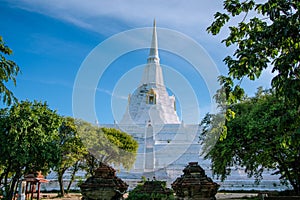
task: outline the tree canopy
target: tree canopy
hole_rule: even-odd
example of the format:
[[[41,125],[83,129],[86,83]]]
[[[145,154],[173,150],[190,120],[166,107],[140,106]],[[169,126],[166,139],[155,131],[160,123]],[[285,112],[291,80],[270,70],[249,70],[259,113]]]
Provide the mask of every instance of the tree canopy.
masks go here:
[[[117,167],[123,166],[126,169],[130,169],[134,163],[137,154],[138,144],[131,135],[130,135],[117,129],[111,128],[107,128],[94,126],[89,123],[85,122],[81,120],[76,121],[77,130],[84,145],[88,150],[91,154],[90,156],[94,157],[90,159],[91,163],[95,162],[94,158],[95,158],[100,162],[113,165]]]
[[[60,147],[60,160],[53,169],[57,173],[60,186],[60,195],[64,196],[65,192],[63,176],[67,170],[71,173],[71,179],[67,189],[67,193],[75,178],[75,174],[79,169],[86,171],[88,176],[94,174],[94,170],[102,163],[113,165],[117,167],[122,165],[125,169],[130,169],[135,160],[138,145],[136,141],[128,134],[113,128],[105,128],[96,126],[82,120],[69,117],[64,117],[62,123],[62,124],[59,128],[59,138],[58,142]]]
[[[75,119],[71,117],[64,117],[61,125],[59,128],[59,138],[58,142],[60,147],[60,160],[52,170],[57,173],[58,181],[60,188],[60,195],[63,196],[65,195],[64,181],[63,179],[66,171],[72,169],[70,180],[68,185],[67,192],[68,193],[71,185],[75,179],[76,172],[80,169],[80,165],[84,162],[85,156],[88,153],[87,150],[83,144],[77,131],[77,128],[75,124]]]
[[[19,103],[16,103],[9,108],[1,109],[0,112],[0,125],[1,129],[0,134],[0,167],[1,171],[0,178],[0,184],[6,186],[7,198],[11,199],[17,182],[23,175],[39,171],[46,172],[52,167],[54,167],[60,160],[60,147],[57,141],[59,138],[58,130],[61,123],[61,118],[56,112],[49,109],[46,103],[23,101]],[[9,186],[8,182],[11,177],[9,189],[7,186]]]
[[[243,91],[238,84],[234,85],[234,80],[242,80],[245,76],[252,80],[259,78],[263,70],[271,66],[274,75],[272,82],[272,87],[276,89],[278,95],[284,96],[290,101],[296,101],[297,105],[300,105],[300,61],[300,15],[299,11],[300,5],[300,1],[296,0],[265,0],[261,1],[249,0],[223,0],[224,12],[217,12],[215,15],[215,21],[207,28],[208,32],[214,35],[219,34],[222,28],[231,22],[229,26],[229,36],[222,41],[227,46],[232,46],[235,50],[234,55],[225,57],[224,61],[228,67],[228,77],[220,77],[220,82],[225,88],[226,95],[229,102],[236,102],[236,100],[243,96]]]
[[[16,101],[16,99],[13,94],[11,90],[8,89],[5,85],[6,82],[12,81],[15,86],[16,84],[16,77],[20,71],[18,66],[14,61],[7,59],[7,55],[8,56],[12,54],[12,50],[5,44],[2,37],[0,35],[0,97],[5,104],[11,105],[12,102]]]
[[[256,96],[252,98],[248,98],[236,104],[230,106],[230,108],[235,114],[234,118],[226,121],[227,133],[226,137],[221,140],[217,140],[216,144],[207,151],[206,158],[212,159],[212,168],[214,173],[220,176],[223,181],[231,171],[231,167],[238,166],[242,166],[249,175],[255,177],[258,181],[262,178],[262,172],[266,169],[275,170],[274,174],[281,174],[280,178],[283,182],[287,182],[293,187],[295,192],[299,195],[300,189],[300,118],[298,109],[293,105],[286,103],[283,98],[278,98],[274,93],[259,91]],[[203,134],[207,135],[210,137],[218,136],[221,130],[219,126],[215,126],[215,120],[220,114],[209,114],[203,121]]]
[[[296,0],[223,0],[224,12],[216,12],[214,22],[207,28],[208,32],[214,35],[218,34],[227,26],[229,32],[224,31],[227,37],[221,41],[234,49],[233,55],[229,55],[223,60],[228,68],[228,75],[218,77],[222,87],[215,96],[217,101],[220,105],[222,114],[208,114],[202,122],[204,134],[207,142],[204,146],[208,158],[212,159],[213,171],[224,179],[230,172],[230,167],[238,165],[245,167],[246,172],[260,180],[263,169],[276,169],[282,180],[287,181],[293,186],[295,192],[299,195],[299,177],[300,153],[299,144],[300,124],[299,120],[300,112],[300,14],[300,1]],[[241,83],[244,78],[254,80],[258,79],[263,71],[270,68],[273,75],[271,83],[272,92],[264,94],[261,89],[254,98],[246,98]]]

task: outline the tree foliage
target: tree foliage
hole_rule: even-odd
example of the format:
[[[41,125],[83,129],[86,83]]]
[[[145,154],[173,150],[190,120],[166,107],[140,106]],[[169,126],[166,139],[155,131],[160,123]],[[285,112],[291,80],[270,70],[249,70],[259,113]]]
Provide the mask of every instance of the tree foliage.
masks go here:
[[[298,108],[293,104],[288,103],[282,98],[278,98],[274,93],[264,92],[260,89],[254,98],[248,98],[237,104],[231,105],[230,108],[235,114],[234,118],[225,121],[227,129],[227,136],[221,140],[217,140],[216,144],[208,150],[206,157],[212,160],[212,164],[213,172],[219,176],[224,180],[230,173],[232,167],[239,166],[244,167],[249,176],[253,176],[259,181],[262,177],[263,169],[270,169],[281,175],[280,179],[284,182],[288,182],[294,189],[298,195],[300,192],[300,117]],[[214,122],[218,115],[209,114],[203,121],[204,127],[203,133],[209,137],[218,137],[221,131],[220,127],[215,126]]]
[[[229,31],[228,37],[222,41],[227,46],[233,46],[235,49],[234,55],[225,57],[224,61],[228,67],[228,77],[220,77],[220,81],[224,87],[229,103],[234,102],[238,99],[243,96],[243,91],[239,86],[234,84],[234,80],[242,80],[245,76],[252,80],[259,78],[263,70],[270,66],[274,75],[272,82],[272,87],[276,89],[278,95],[283,96],[289,100],[295,102],[300,106],[300,61],[300,14],[299,10],[300,6],[300,1],[296,0],[266,0],[262,1],[248,0],[223,0],[224,9],[225,13],[217,12],[215,15],[215,20],[207,30],[214,35],[219,34],[222,28],[232,21]],[[238,23],[233,22],[238,21]]]
[[[78,133],[77,134],[77,129],[75,123],[75,119],[70,117],[64,117],[62,124],[59,129],[59,135],[60,157],[60,161],[52,170],[57,173],[59,186],[60,186],[60,195],[63,196],[65,195],[64,180],[63,178],[67,170],[72,170],[68,188],[67,189],[67,194],[72,183],[75,179],[76,172],[80,169],[80,165],[84,160],[85,155],[87,154],[87,150],[82,143]]]
[[[220,116],[212,114],[207,115],[203,122],[204,128],[203,132],[209,141],[221,135],[215,146],[205,145],[207,156],[212,159],[214,171],[224,179],[230,172],[230,167],[237,165],[242,165],[250,175],[254,175],[259,179],[264,168],[277,169],[282,179],[289,182],[293,187],[295,192],[299,194],[299,150],[300,82],[300,0],[265,0],[261,1],[251,0],[223,0],[224,12],[216,12],[214,21],[206,30],[215,36],[225,27],[229,27],[229,34],[222,41],[227,47],[231,46],[235,49],[233,54],[226,57],[224,61],[228,68],[228,75],[219,77],[222,88],[216,96],[221,106],[225,121],[218,123]],[[271,83],[273,93],[262,95],[262,89],[255,98],[245,99],[244,90],[239,85],[245,77],[255,81],[266,68],[270,68],[274,76]]]
[[[60,147],[57,142],[59,138],[58,129],[61,124],[61,117],[49,108],[46,103],[24,101],[14,104],[11,108],[1,109],[0,112],[0,144],[1,142],[0,151],[0,167],[1,171],[0,178],[0,184],[4,184],[7,194],[7,199],[12,199],[13,192],[18,180],[25,174],[39,171],[46,172],[60,161]],[[9,179],[11,180],[9,184]]]
[[[120,167],[122,166],[126,169],[130,169],[132,166],[134,164],[137,152],[138,144],[133,138],[133,137],[122,131],[112,128],[107,128],[94,126],[89,123],[79,120],[78,120],[76,124],[79,133],[83,143],[87,149],[88,149],[89,153],[86,157],[87,164],[89,164],[89,171],[92,175],[94,168],[97,167],[100,162],[112,165],[116,167]]]
[[[16,76],[17,76],[19,72],[19,68],[17,64],[13,61],[6,58],[8,56],[12,54],[12,50],[5,44],[2,37],[0,35],[0,97],[5,104],[11,105],[11,103],[17,100],[14,96],[12,92],[5,85],[6,82],[12,81],[15,86],[16,84]]]
[[[86,171],[88,176],[94,175],[94,170],[102,163],[111,164],[115,166],[119,166],[121,165],[127,169],[131,167],[135,160],[137,149],[137,142],[129,135],[116,129],[99,127],[82,120],[69,117],[65,117],[59,129],[59,138],[58,143],[60,147],[60,160],[53,169],[57,174],[58,180],[60,187],[60,196],[65,196],[64,176],[67,171],[72,173],[67,190],[67,194],[71,185],[75,178],[76,173],[80,170]]]

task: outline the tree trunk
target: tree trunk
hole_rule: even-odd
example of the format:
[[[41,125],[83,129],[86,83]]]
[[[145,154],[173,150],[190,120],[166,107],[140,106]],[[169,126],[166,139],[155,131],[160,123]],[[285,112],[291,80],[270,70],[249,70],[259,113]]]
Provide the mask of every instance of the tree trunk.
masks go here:
[[[6,196],[7,200],[12,200],[14,195],[13,193],[14,191],[15,186],[17,181],[16,181],[14,177],[11,182],[11,184],[7,194],[7,198]]]
[[[8,178],[10,166],[10,163],[9,166],[6,168],[4,174],[5,172],[4,179],[4,183],[3,186],[4,184],[6,194],[8,194],[9,190],[8,182]]]
[[[74,165],[73,168],[74,166],[74,168],[71,175],[71,179],[69,183],[67,188],[66,193],[69,193],[70,189],[71,186],[75,179],[75,176],[78,170],[78,166],[79,162],[78,160]]]
[[[285,163],[284,159],[279,159],[281,158],[277,159],[278,162],[281,167],[279,167],[279,171],[281,172],[281,175],[284,174],[286,175],[286,178],[293,188],[294,191],[296,195],[300,195],[300,180],[298,180],[299,178],[292,175],[289,170],[289,167],[285,165]]]
[[[64,197],[65,195],[64,187],[63,180],[63,173],[59,174],[61,173],[58,173],[58,179],[60,190],[60,196]]]
[[[17,172],[13,178],[12,178],[9,190],[7,194],[7,198],[8,200],[12,200],[14,198],[14,194],[16,186],[16,183],[17,185],[19,179],[21,176],[20,174],[22,173],[18,172]]]

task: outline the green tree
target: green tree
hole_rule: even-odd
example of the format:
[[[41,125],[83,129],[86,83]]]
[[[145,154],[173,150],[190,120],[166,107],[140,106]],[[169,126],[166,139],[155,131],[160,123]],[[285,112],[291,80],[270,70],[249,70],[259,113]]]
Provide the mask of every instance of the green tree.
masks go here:
[[[19,68],[17,64],[13,61],[12,60],[8,60],[6,57],[12,54],[12,50],[5,44],[2,37],[0,35],[0,97],[5,104],[11,105],[11,103],[17,100],[14,96],[12,92],[5,85],[6,82],[12,81],[15,86],[16,84],[16,76],[17,76],[19,72]]]
[[[299,29],[300,25],[300,15],[299,11],[300,5],[300,1],[296,0],[270,0],[258,1],[258,3],[254,0],[224,0],[223,2],[225,13],[217,12],[215,15],[215,20],[207,30],[214,35],[219,34],[221,29],[230,22],[228,37],[222,41],[227,46],[232,46],[235,50],[233,56],[227,56],[224,61],[228,67],[228,77],[220,77],[220,80],[224,87],[229,103],[234,102],[238,99],[243,96],[243,91],[234,80],[238,80],[239,84],[244,77],[248,77],[251,81],[259,78],[261,74],[267,67],[271,67],[274,74],[271,84],[276,90],[276,94],[284,97],[288,100],[294,102],[299,106],[300,104],[300,61],[300,33]]]
[[[110,146],[109,150],[110,154],[103,156],[102,154],[100,158],[101,158],[102,162],[105,162],[113,164],[114,166],[118,166],[122,165],[124,168],[129,170],[135,162],[138,145],[137,141],[130,135],[117,129],[111,128],[106,128],[102,127],[100,130],[104,133],[105,137],[108,141]]]
[[[0,112],[0,159],[0,165],[2,170],[0,176],[0,183],[4,185],[7,194],[6,198],[10,200],[13,196],[14,189],[19,179],[25,174],[39,171],[46,172],[60,161],[60,148],[58,142],[59,137],[58,130],[61,124],[61,117],[49,108],[46,103],[23,101],[19,103],[15,103],[11,108],[1,109]]]
[[[298,108],[295,104],[287,103],[283,97],[279,98],[273,93],[263,91],[259,90],[255,97],[246,99],[236,104],[230,106],[230,108],[235,114],[234,118],[225,121],[227,130],[227,135],[221,140],[216,139],[217,142],[210,148],[205,157],[211,159],[212,165],[213,173],[219,175],[223,181],[231,172],[231,167],[238,166],[242,166],[249,175],[255,177],[258,182],[263,178],[262,175],[264,169],[270,169],[281,175],[280,179],[285,183],[289,183],[293,188],[296,194],[300,194],[300,117]],[[208,114],[202,122],[204,135],[210,137],[218,137],[222,131],[222,126],[219,126],[214,122],[218,115]]]
[[[75,179],[76,172],[80,169],[79,166],[87,153],[87,150],[82,143],[77,131],[75,123],[75,119],[70,117],[64,117],[62,124],[59,129],[59,135],[60,155],[61,159],[59,163],[52,170],[57,173],[59,186],[60,186],[60,195],[65,196],[64,180],[63,178],[67,170],[72,170],[70,181],[67,188],[67,193],[68,193],[71,185]]]
[[[107,164],[113,165],[116,167],[120,167],[122,166],[126,169],[130,169],[134,163],[136,156],[138,147],[138,143],[133,139],[133,137],[122,131],[112,128],[103,128],[92,125],[89,123],[80,120],[76,122],[77,126],[78,133],[79,133],[83,143],[90,153],[84,157],[86,157],[87,171],[92,175],[94,169],[98,166],[100,162]]]
[[[282,180],[287,180],[293,187],[295,192],[299,194],[299,168],[295,167],[299,164],[299,143],[300,85],[300,34],[299,30],[300,24],[300,2],[296,0],[265,0],[261,1],[249,0],[223,0],[224,12],[217,12],[213,23],[206,30],[214,35],[219,34],[222,28],[229,27],[228,37],[221,41],[228,47],[230,46],[235,49],[233,55],[225,57],[224,61],[228,68],[228,76],[219,77],[222,88],[216,96],[221,103],[222,112],[225,117],[223,123],[218,123],[219,115],[209,115],[203,120],[204,128],[203,132],[210,142],[211,138],[219,137],[213,133],[221,135],[215,146],[206,145],[208,156],[212,159],[214,171],[224,178],[230,171],[229,166],[238,165],[245,166],[250,175],[260,176],[263,168],[277,169],[282,176]],[[273,93],[261,97],[262,91],[258,92],[257,96],[252,99],[244,99],[244,91],[239,85],[245,77],[255,81],[261,74],[269,66],[274,76],[271,82]]]

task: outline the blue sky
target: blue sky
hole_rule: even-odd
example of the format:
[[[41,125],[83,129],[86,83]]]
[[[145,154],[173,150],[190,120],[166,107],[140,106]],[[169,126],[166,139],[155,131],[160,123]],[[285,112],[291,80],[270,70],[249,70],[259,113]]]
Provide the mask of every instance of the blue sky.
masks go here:
[[[211,36],[205,30],[213,20],[213,14],[222,9],[222,1],[217,0],[159,1],[130,0],[126,1],[118,0],[107,1],[91,0],[87,1],[75,0],[53,0],[49,1],[29,0],[0,0],[0,34],[6,43],[14,52],[10,59],[14,60],[20,67],[22,72],[17,78],[17,87],[10,87],[19,100],[32,100],[47,101],[50,108],[65,116],[72,116],[72,95],[77,74],[83,62],[95,47],[116,34],[136,28],[151,27],[155,17],[158,27],[165,28],[177,31],[191,38],[201,45],[206,53],[215,63],[221,74],[226,74],[226,68],[221,60],[232,51],[220,43],[226,33],[226,29],[218,36]],[[114,94],[119,82],[129,70],[137,69],[147,61],[148,49],[143,49],[122,55],[107,68],[95,89],[95,109],[99,123],[110,123],[121,117],[113,115],[114,109],[120,111],[116,115],[121,115],[126,104],[126,94]],[[186,61],[165,51],[160,51],[161,64],[170,67],[165,70],[173,69],[181,74],[191,85],[198,101],[201,114],[193,117],[198,121],[209,109],[211,99],[207,93],[205,82]],[[247,81],[243,83],[248,94],[252,95],[258,86],[268,87],[270,83],[270,72],[266,71],[256,83]],[[118,98],[122,104],[114,104],[113,98]],[[139,82],[141,76],[133,80],[134,84]],[[181,111],[179,112],[180,117],[184,120]],[[132,91],[124,91],[124,93],[132,93]],[[85,119],[92,122],[92,119]]]

